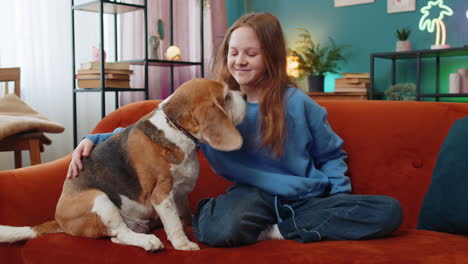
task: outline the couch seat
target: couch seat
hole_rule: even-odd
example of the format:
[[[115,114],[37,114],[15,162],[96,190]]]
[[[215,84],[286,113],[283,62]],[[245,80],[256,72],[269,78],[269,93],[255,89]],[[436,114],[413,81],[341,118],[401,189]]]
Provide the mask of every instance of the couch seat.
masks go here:
[[[202,251],[175,251],[167,240],[163,230],[159,229],[154,232],[167,247],[161,252],[151,253],[136,247],[115,244],[107,239],[89,239],[77,237],[72,237],[66,234],[57,234],[45,235],[25,243],[21,253],[24,263],[63,263],[67,264],[76,263],[147,263],[151,262],[158,263],[231,263],[235,264],[244,263],[333,263],[337,264],[344,263],[348,264],[355,263],[422,263],[420,264],[468,263],[468,237],[444,233],[411,229],[398,231],[388,238],[364,241],[327,241],[307,244],[303,244],[295,241],[263,241],[256,244],[233,249],[227,248],[211,248],[201,245]],[[196,241],[193,236],[190,227],[186,231],[192,241]]]

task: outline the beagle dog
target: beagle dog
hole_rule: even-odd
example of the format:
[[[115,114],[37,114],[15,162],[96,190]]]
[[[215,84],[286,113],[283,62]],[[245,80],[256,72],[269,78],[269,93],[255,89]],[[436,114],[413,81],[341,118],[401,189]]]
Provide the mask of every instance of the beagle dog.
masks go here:
[[[55,220],[32,227],[22,227],[0,226],[0,242],[13,242],[31,239],[46,233],[64,232],[71,235],[92,238],[110,237],[113,243],[137,246],[149,251],[161,250],[164,246],[154,234],[146,234],[162,222],[168,239],[176,250],[198,250],[199,246],[189,240],[184,232],[182,222],[191,223],[191,215],[188,204],[188,193],[193,190],[199,171],[199,164],[196,156],[199,140],[218,150],[229,151],[239,149],[244,141],[235,126],[241,122],[246,112],[246,98],[241,92],[230,90],[221,83],[204,79],[195,79],[185,83],[180,87],[155,110],[100,144],[96,145],[89,157],[83,159],[84,168],[79,177],[65,180],[60,198],[56,207]]]

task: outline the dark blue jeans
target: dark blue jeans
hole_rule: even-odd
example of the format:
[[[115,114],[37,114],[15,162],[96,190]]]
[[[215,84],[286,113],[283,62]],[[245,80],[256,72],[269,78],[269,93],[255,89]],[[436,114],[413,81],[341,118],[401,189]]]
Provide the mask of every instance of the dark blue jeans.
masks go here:
[[[310,198],[294,201],[277,201],[274,196],[254,187],[246,185],[236,185],[229,188],[227,193],[216,198],[204,199],[198,205],[194,215],[193,226],[195,236],[201,242],[213,247],[228,247],[244,245],[255,243],[260,233],[269,225],[277,223],[283,238],[305,242],[309,242],[325,240],[349,240],[370,239],[386,236],[398,228],[402,219],[402,210],[398,201],[390,197],[385,196],[369,195],[340,194],[328,197]]]

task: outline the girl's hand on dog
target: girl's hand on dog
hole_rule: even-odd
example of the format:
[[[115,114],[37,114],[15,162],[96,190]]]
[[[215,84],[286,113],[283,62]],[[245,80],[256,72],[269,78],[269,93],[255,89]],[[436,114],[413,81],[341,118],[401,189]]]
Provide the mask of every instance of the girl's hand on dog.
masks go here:
[[[72,159],[69,166],[66,178],[70,179],[73,177],[78,177],[79,173],[83,169],[82,160],[81,162],[82,157],[88,157],[92,150],[94,146],[94,143],[90,140],[86,138],[84,138],[75,149],[72,154]]]

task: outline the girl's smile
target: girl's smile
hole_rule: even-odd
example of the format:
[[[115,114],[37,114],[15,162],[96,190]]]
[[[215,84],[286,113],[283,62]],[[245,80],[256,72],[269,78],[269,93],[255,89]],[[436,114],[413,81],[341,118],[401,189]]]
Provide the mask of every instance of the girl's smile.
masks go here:
[[[229,71],[239,85],[241,90],[247,94],[248,101],[253,102],[258,101],[258,81],[262,79],[266,72],[266,68],[260,42],[255,32],[251,27],[243,26],[233,31],[229,43],[229,48],[227,62]]]

